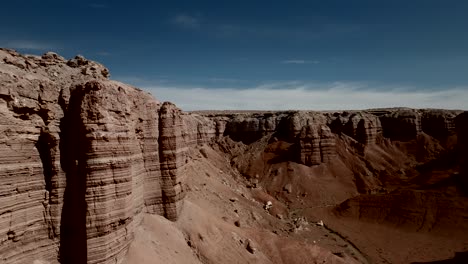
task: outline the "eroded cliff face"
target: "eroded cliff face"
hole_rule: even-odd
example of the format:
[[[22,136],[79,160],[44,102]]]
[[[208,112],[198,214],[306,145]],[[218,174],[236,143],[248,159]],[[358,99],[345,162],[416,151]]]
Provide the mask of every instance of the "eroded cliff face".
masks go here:
[[[362,144],[366,145],[375,144],[378,137],[382,136],[382,127],[380,119],[375,115],[364,112],[358,112],[354,113],[346,112],[339,113],[334,113],[329,122],[331,128],[333,132],[338,134],[343,133],[349,136]]]
[[[245,144],[249,144],[258,140],[264,136],[270,133],[277,131],[280,121],[285,115],[281,114],[271,113],[263,113],[261,114],[241,114],[229,116],[225,116],[225,120],[226,124],[223,133],[228,136],[237,141],[241,141],[245,143]]]
[[[183,200],[184,193],[179,170],[187,162],[186,153],[188,147],[207,141],[216,135],[216,124],[202,117],[194,117],[184,114],[171,103],[161,103],[147,93],[124,84],[108,80],[108,71],[101,65],[79,57],[68,61],[51,52],[41,57],[21,55],[11,50],[0,50],[0,166],[1,189],[0,194],[0,259],[2,263],[31,263],[35,260],[66,263],[119,263],[133,237],[133,230],[141,221],[143,212],[163,215],[172,220],[177,219]]]
[[[0,243],[1,261],[5,263],[26,263],[38,259],[57,262],[63,212],[65,190],[67,185],[66,164],[74,163],[64,149],[66,140],[62,141],[66,108],[69,102],[71,88],[90,79],[105,80],[108,74],[107,70],[103,66],[80,57],[68,61],[54,53],[48,53],[41,57],[33,56],[23,56],[11,50],[0,50],[0,131],[0,150],[1,154],[0,173],[2,180],[2,188],[0,216],[0,233],[2,243]],[[72,130],[80,128],[79,124],[73,124]],[[77,183],[77,192],[82,191]],[[69,208],[74,211],[81,208]],[[84,228],[87,222],[83,222]]]
[[[426,137],[432,137],[438,140],[445,147],[453,147],[456,141],[455,117],[463,111],[452,110],[421,110],[401,108],[355,111],[319,112],[298,111],[276,112],[231,113],[227,112],[202,112],[202,114],[217,122],[223,122],[226,130],[217,132],[218,136],[222,134],[234,140],[249,144],[258,140],[265,136],[270,135],[295,144],[292,155],[297,162],[307,165],[318,165],[329,161],[336,156],[336,145],[343,135],[352,140],[346,144],[352,144],[360,155],[364,155],[365,149],[371,146],[383,143],[386,139],[400,143],[417,158],[421,156],[434,158],[426,153],[418,152],[436,152],[441,150],[437,146],[424,150],[418,149],[425,144]]]
[[[460,114],[460,111],[440,110],[427,110],[422,112],[421,117],[421,127],[424,132],[438,139],[442,139],[442,140],[455,134],[456,126],[455,122],[455,118]]]
[[[462,144],[457,142],[455,123],[456,117],[463,111],[449,110],[392,108],[355,111],[318,112],[310,111],[264,112],[234,112],[230,111],[210,112],[205,111],[198,113],[211,119],[225,123],[224,135],[241,145],[234,145],[226,141],[220,143],[221,148],[232,156],[232,164],[247,178],[257,182],[264,182],[271,192],[280,192],[284,189],[290,189],[285,182],[283,187],[279,183],[288,181],[294,171],[285,162],[294,162],[308,166],[319,166],[323,173],[337,176],[347,175],[349,182],[344,185],[354,184],[354,188],[349,188],[349,198],[352,192],[367,193],[386,192],[388,186],[405,181],[409,175],[414,175],[416,167],[433,162],[437,164],[452,159]],[[278,186],[266,184],[272,180],[278,181]]]
[[[302,164],[310,166],[311,165],[318,165],[324,162],[328,162],[336,155],[335,146],[335,139],[330,129],[326,124],[326,118],[322,115],[318,113],[296,113],[285,119],[285,124],[289,138],[296,142],[297,146],[299,160]]]

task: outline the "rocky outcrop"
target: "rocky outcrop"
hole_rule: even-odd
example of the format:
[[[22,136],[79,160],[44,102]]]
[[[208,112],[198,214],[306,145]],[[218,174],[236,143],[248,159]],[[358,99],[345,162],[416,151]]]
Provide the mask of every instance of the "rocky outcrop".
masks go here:
[[[382,126],[380,120],[377,116],[368,113],[360,112],[353,113],[347,112],[338,113],[333,115],[330,121],[330,126],[334,133],[343,133],[351,137],[356,140],[362,144],[366,145],[375,144],[377,137],[382,135]]]
[[[165,102],[160,109],[159,124],[160,122],[159,133],[159,148],[161,169],[162,197],[162,202],[164,209],[164,216],[171,220],[176,220],[181,208],[183,193],[182,186],[178,169],[184,165],[187,161],[186,153],[187,151],[187,147],[182,136],[183,126],[183,122],[180,111],[174,104]]]
[[[273,135],[286,141],[296,144],[296,151],[295,155],[300,163],[308,165],[317,165],[330,160],[336,153],[335,147],[336,143],[334,137],[343,134],[355,140],[353,146],[363,156],[366,146],[378,144],[380,138],[387,138],[394,141],[411,141],[417,145],[421,138],[425,138],[422,133],[432,136],[445,145],[453,141],[448,139],[454,135],[455,117],[462,111],[450,110],[444,110],[396,108],[389,109],[376,109],[360,111],[318,112],[297,111],[279,112],[248,112],[232,113],[228,111],[214,112],[200,112],[198,113],[225,127],[224,135],[236,141],[241,141],[247,144],[255,141],[267,135]],[[409,150],[413,151],[417,146],[408,146]],[[216,128],[216,136],[221,135],[220,130]]]
[[[382,123],[383,133],[385,137],[395,140],[406,140],[415,139],[420,132],[422,132],[421,125],[421,117],[420,113],[416,110],[412,109],[398,109],[390,113],[380,117],[381,123]]]
[[[223,135],[227,136],[236,141],[241,141],[246,144],[254,142],[267,135],[280,138],[292,143],[296,143],[295,154],[296,160],[301,163],[308,165],[317,165],[330,160],[336,154],[335,147],[335,139],[330,129],[327,125],[327,118],[323,113],[315,112],[288,111],[275,113],[269,112],[237,113],[235,114],[223,112],[217,113],[199,113],[208,117],[216,123],[216,136],[220,135],[220,131],[224,129]]]
[[[298,149],[299,161],[303,164],[310,166],[311,165],[318,165],[322,163],[327,162],[336,155],[335,144],[335,139],[330,129],[326,124],[327,120],[323,114],[311,112],[312,113],[304,113],[298,112],[286,118],[285,124],[289,138],[295,138],[295,140],[298,144]]]
[[[425,133],[434,137],[438,139],[443,139],[455,134],[455,117],[462,111],[438,110],[424,110],[421,115],[421,128]]]
[[[195,114],[181,113],[182,120],[183,124],[183,137],[185,142],[188,146],[192,146],[204,144],[210,142],[212,139],[221,137],[224,133],[225,121],[224,123],[220,120],[212,119],[199,115]]]
[[[65,191],[67,180],[64,168],[68,155],[63,153],[65,144],[61,139],[63,135],[65,113],[70,97],[70,88],[92,79],[105,81],[106,77],[101,73],[108,71],[102,65],[82,59],[86,65],[71,67],[66,66],[67,61],[53,52],[41,56],[23,56],[11,50],[0,49],[0,133],[0,174],[2,190],[0,197],[0,262],[5,263],[28,263],[37,258],[55,263],[58,259],[57,254],[63,229],[62,222]],[[85,75],[81,73],[86,67],[94,67],[94,75]],[[76,128],[75,123],[70,129]]]
[[[147,93],[124,84],[108,80],[109,72],[102,65],[87,60],[80,56],[68,61],[54,53],[48,53],[43,56],[24,56],[10,50],[0,50],[0,187],[0,263],[31,263],[36,260],[54,263],[118,263],[132,240],[134,228],[140,224],[143,212],[163,215],[172,220],[176,219],[182,205],[184,193],[182,187],[180,169],[187,161],[186,151],[188,147],[207,142],[216,135],[217,123],[203,117],[193,117],[183,113],[171,103],[162,104]]]
[[[79,85],[72,89],[69,103],[65,112],[61,136],[62,154],[61,166],[66,174],[66,186],[63,203],[60,244],[60,261],[66,263],[72,263],[78,258],[88,256],[82,262],[95,263],[110,263],[121,258],[132,239],[134,226],[139,224],[140,214],[144,209],[145,192],[143,185],[147,176],[140,140],[145,141],[145,137],[136,138],[139,123],[149,119],[148,113],[137,105],[144,105],[156,112],[159,103],[148,95],[114,82],[90,81],[83,85]],[[158,131],[156,127],[141,131],[144,134],[153,135]],[[164,202],[158,205],[165,207]]]
[[[229,136],[233,139],[237,141],[241,141],[247,144],[251,143],[261,138],[269,133],[277,132],[277,128],[283,115],[279,114],[263,113],[265,114],[241,114],[233,116],[226,124],[224,132],[224,135]]]
[[[336,156],[335,143],[335,138],[331,132],[330,128],[324,125],[308,125],[303,127],[299,136],[300,158],[301,163],[309,166],[312,165],[318,165],[322,163],[330,161],[332,157]]]

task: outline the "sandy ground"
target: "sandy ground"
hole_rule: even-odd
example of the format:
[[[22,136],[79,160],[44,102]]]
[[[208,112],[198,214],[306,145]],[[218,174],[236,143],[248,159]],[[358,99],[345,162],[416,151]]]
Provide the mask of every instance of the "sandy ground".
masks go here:
[[[229,154],[215,145],[205,146],[190,150],[190,161],[182,169],[185,176],[186,198],[180,217],[175,223],[158,216],[146,215],[124,262],[128,264],[139,263],[350,263],[422,263],[453,258],[456,253],[468,251],[467,198],[457,192],[448,180],[455,169],[433,170],[434,173],[419,174],[410,168],[416,161],[405,156],[405,148],[385,145],[369,149],[366,155],[369,164],[363,164],[351,150],[343,148],[339,157],[327,164],[311,167],[301,165],[280,156],[289,144],[278,143],[268,144],[264,142],[239,148],[232,146]],[[369,167],[375,171],[381,170],[381,181],[364,178]],[[268,211],[263,208],[268,200],[274,205]],[[360,195],[358,189],[364,187],[371,191]],[[448,263],[464,263],[463,253],[462,258]],[[242,155],[231,155],[236,151]]]
[[[325,228],[306,221],[296,223],[288,217],[286,207],[264,192],[262,188],[249,189],[238,173],[230,168],[228,160],[212,149],[205,147],[206,158],[198,152],[192,153],[192,160],[184,167],[188,192],[180,218],[175,222],[171,222],[159,216],[146,215],[142,224],[137,231],[133,242],[125,260],[125,264],[144,263],[360,263],[351,255],[357,253],[347,248],[345,240],[333,251],[319,245],[320,240],[329,236],[331,240],[342,240],[334,236]],[[269,211],[264,209],[262,200],[273,200],[273,208]]]

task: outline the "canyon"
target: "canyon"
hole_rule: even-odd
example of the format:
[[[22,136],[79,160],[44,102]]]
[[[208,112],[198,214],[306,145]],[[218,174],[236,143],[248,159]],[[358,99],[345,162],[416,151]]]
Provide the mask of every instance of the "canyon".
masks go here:
[[[110,79],[109,70],[100,64],[80,56],[67,60],[52,51],[41,56],[23,55],[10,49],[0,49],[0,262],[5,263],[200,263],[414,263],[465,258],[468,251],[468,211],[468,112],[459,110],[392,108],[340,111],[207,111],[185,112],[170,102],[160,102],[148,92]],[[272,208],[264,207],[270,201]]]

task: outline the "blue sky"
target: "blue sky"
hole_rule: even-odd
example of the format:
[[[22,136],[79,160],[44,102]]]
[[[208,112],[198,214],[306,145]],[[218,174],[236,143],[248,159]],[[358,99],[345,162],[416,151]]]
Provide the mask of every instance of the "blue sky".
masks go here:
[[[151,91],[158,99],[173,101],[185,110],[208,109],[339,109],[400,106],[468,109],[468,1],[344,1],[243,1],[82,1],[25,0],[3,2],[0,29],[0,46],[17,49],[21,52],[39,54],[52,50],[68,58],[80,53],[109,67],[113,79],[125,82]]]

